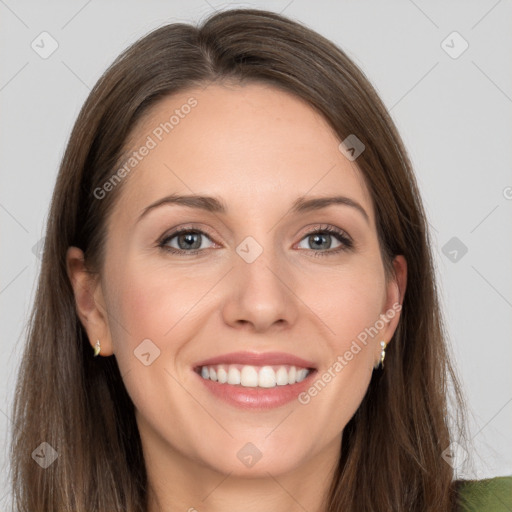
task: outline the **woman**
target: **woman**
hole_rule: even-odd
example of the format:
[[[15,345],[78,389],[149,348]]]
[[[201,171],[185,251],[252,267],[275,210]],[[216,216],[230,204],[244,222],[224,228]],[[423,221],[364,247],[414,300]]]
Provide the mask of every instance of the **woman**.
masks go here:
[[[18,510],[129,511],[219,510],[404,511],[454,511],[463,504],[454,477],[453,447],[467,447],[462,393],[449,359],[437,297],[425,214],[408,157],[386,109],[362,73],[337,46],[303,26],[274,13],[247,9],[217,13],[198,28],[183,24],[162,26],[127,49],[98,81],[80,113],[64,155],[51,206],[40,279],[14,407],[15,430],[12,447],[14,493]],[[459,419],[451,436],[447,416],[447,387],[452,386]]]

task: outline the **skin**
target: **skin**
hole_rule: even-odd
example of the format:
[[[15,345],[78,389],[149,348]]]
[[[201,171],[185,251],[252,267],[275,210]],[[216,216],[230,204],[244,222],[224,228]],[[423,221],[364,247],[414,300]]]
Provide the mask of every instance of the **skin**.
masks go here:
[[[386,282],[378,241],[372,201],[355,162],[351,162],[338,150],[339,140],[324,119],[302,100],[269,86],[254,83],[247,85],[212,85],[183,92],[161,100],[135,128],[128,145],[134,150],[141,147],[155,128],[192,96],[199,104],[137,165],[122,185],[120,198],[108,220],[105,263],[97,279],[84,272],[83,251],[73,246],[67,251],[68,271],[74,289],[78,313],[92,344],[101,339],[101,357],[115,354],[128,392],[134,402],[149,479],[149,511],[228,510],[261,511],[323,510],[322,501],[337,462],[344,427],[360,405],[381,352],[380,340],[389,342],[397,326],[400,313],[393,317],[306,406],[295,401],[267,411],[240,410],[212,396],[191,369],[200,360],[238,350],[287,352],[314,361],[321,376],[366,328],[371,326],[395,304],[401,304],[406,286],[406,262],[402,255],[394,260],[396,277]],[[174,205],[160,206],[136,222],[145,207],[171,193],[219,196],[228,207],[226,215]],[[195,255],[169,253],[157,246],[158,240],[180,226],[191,227],[209,232],[196,236],[203,252]],[[306,213],[290,214],[291,203],[300,196],[319,197],[337,194],[356,200],[368,214],[369,221],[355,208],[341,204]],[[328,254],[343,245],[333,235],[317,248],[309,233],[321,224],[340,228],[354,241],[354,249]],[[143,339],[150,339],[160,349],[160,356],[146,367],[133,353]],[[235,250],[247,236],[253,237],[264,250],[254,262],[248,264]],[[249,441],[263,454],[255,465],[246,468],[236,454]],[[178,236],[167,244],[180,249]]]

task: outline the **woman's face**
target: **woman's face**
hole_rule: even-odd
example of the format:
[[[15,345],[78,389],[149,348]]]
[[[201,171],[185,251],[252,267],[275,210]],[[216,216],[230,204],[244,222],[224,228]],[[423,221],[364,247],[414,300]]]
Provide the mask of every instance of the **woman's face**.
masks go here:
[[[123,180],[121,194],[108,221],[106,257],[98,286],[94,289],[95,305],[81,316],[93,345],[99,337],[103,355],[115,354],[125,385],[135,405],[137,420],[147,459],[162,462],[163,458],[227,473],[251,476],[282,473],[327,456],[337,459],[343,429],[360,405],[381,352],[380,340],[389,342],[396,327],[405,286],[405,262],[401,256],[394,261],[398,279],[386,283],[371,200],[355,161],[351,161],[339,150],[339,141],[323,118],[302,101],[275,88],[255,83],[243,86],[212,85],[183,92],[162,100],[142,119],[130,140],[131,160],[117,178],[97,192],[99,202]],[[337,196],[345,198],[322,206],[308,201]],[[208,359],[216,359],[208,369],[200,368]],[[186,229],[189,233],[174,235],[177,229]],[[177,196],[194,196],[179,202]]]

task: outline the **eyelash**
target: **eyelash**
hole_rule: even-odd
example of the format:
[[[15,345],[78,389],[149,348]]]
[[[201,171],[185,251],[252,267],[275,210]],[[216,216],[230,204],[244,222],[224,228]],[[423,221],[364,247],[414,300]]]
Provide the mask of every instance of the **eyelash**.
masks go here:
[[[351,239],[347,236],[345,232],[337,228],[327,225],[322,225],[309,232],[305,233],[301,240],[312,235],[317,234],[327,233],[334,236],[342,245],[338,249],[321,251],[309,250],[314,253],[314,257],[332,256],[352,249],[354,245]],[[179,255],[186,254],[191,256],[200,253],[206,249],[197,249],[188,251],[172,248],[166,245],[172,239],[182,234],[199,234],[204,235],[211,239],[209,233],[199,229],[183,227],[176,230],[158,242],[158,247],[169,253]]]

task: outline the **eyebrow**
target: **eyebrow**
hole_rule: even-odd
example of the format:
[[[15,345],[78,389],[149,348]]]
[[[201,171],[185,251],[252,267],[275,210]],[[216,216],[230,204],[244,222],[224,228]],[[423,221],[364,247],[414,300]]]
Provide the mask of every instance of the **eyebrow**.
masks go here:
[[[191,208],[200,209],[208,212],[215,213],[226,214],[228,209],[224,202],[220,199],[212,196],[192,195],[183,195],[171,194],[160,199],[143,209],[137,221],[138,222],[152,210],[164,205],[179,205]],[[366,211],[358,202],[348,197],[342,196],[316,197],[310,198],[302,196],[294,201],[291,210],[292,213],[303,213],[311,211],[316,211],[332,205],[342,205],[351,207],[357,210],[364,218],[369,225],[370,221]]]

